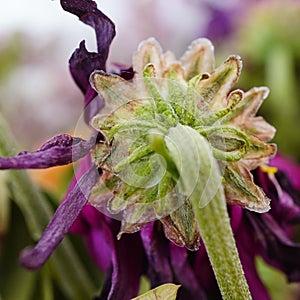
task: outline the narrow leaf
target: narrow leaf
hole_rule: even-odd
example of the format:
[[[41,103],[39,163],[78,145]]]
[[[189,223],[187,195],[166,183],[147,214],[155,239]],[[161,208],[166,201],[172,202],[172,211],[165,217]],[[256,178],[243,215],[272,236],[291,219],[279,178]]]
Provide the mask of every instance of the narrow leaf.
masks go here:
[[[179,285],[171,284],[164,284],[160,286],[147,292],[144,294],[132,299],[133,300],[175,300],[177,295],[177,292],[180,286]]]

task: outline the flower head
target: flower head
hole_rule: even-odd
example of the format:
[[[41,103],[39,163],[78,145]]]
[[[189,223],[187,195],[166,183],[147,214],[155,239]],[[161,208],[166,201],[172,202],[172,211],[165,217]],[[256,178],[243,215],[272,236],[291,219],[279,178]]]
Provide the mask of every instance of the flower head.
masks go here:
[[[227,201],[258,212],[266,212],[269,208],[269,201],[261,189],[254,184],[250,171],[269,159],[276,152],[276,146],[266,143],[273,138],[275,130],[260,117],[255,117],[256,112],[269,92],[266,88],[255,88],[245,93],[240,90],[231,91],[240,74],[242,60],[237,56],[231,56],[219,67],[215,70],[213,47],[208,39],[195,40],[180,60],[176,60],[171,52],[164,53],[156,40],[152,38],[141,43],[133,58],[134,78],[128,81],[117,75],[96,71],[91,76],[92,84],[106,103],[106,109],[93,118],[92,124],[105,138],[95,147],[93,156],[96,165],[102,169],[102,175],[89,200],[93,205],[117,218],[122,218],[122,226],[120,234],[134,232],[145,226],[148,222],[157,218],[162,222],[166,236],[176,244],[196,251],[199,247],[200,236],[189,198],[192,193],[197,193],[203,207],[212,199],[214,191],[209,191],[204,185],[211,186],[222,184],[212,174],[211,166],[205,165],[200,153],[191,150],[197,146],[194,138],[205,138],[212,154],[210,163],[217,161],[213,168],[219,168],[223,175],[223,181]],[[184,170],[182,162],[190,168],[189,161],[198,172],[199,178],[191,178]],[[189,144],[190,148],[187,154],[180,144]],[[196,186],[200,180],[203,184],[199,190]]]

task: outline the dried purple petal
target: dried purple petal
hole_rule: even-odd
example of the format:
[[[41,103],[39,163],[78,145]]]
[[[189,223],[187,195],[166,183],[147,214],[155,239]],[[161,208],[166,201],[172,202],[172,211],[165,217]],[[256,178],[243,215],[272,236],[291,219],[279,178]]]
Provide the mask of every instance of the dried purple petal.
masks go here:
[[[115,35],[115,30],[113,22],[105,15],[101,11],[97,9],[97,5],[96,2],[89,0],[61,0],[61,5],[63,9],[69,12],[78,16],[81,21],[95,29],[96,33],[98,53],[101,63],[105,64],[108,55],[110,43]]]
[[[79,48],[74,51],[69,61],[70,67],[70,71],[75,81],[85,96],[85,107],[87,110],[85,113],[85,119],[87,123],[103,105],[103,101],[98,97],[96,92],[91,87],[89,81],[89,77],[92,72],[96,70],[105,70],[110,45],[115,35],[115,30],[113,22],[99,10],[98,10],[95,2],[90,0],[61,0],[61,5],[63,9],[78,16],[81,21],[94,28],[97,40],[97,52],[91,52],[87,51],[84,40],[80,43]],[[92,103],[92,107],[88,104]],[[92,101],[95,98],[96,96],[96,100]]]
[[[83,140],[79,138],[74,138],[67,134],[62,134],[52,138],[47,142],[38,150],[34,152],[22,152],[18,155],[14,157],[0,158],[0,169],[39,169],[46,168],[63,165],[76,161],[86,155],[94,145],[95,141],[95,137],[93,137],[88,141]]]
[[[41,238],[34,248],[30,249],[26,249],[21,253],[20,260],[21,264],[26,268],[34,270],[42,266],[62,240],[65,235],[78,216],[86,202],[93,185],[97,182],[99,175],[94,165],[79,181],[72,191],[68,195],[66,199],[60,205],[56,211],[52,219],[45,230]]]

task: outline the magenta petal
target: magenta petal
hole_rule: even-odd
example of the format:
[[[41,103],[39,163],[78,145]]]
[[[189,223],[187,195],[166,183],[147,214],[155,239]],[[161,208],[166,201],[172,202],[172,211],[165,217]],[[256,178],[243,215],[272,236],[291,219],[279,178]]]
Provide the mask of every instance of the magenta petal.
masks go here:
[[[290,180],[289,176],[284,172],[280,170],[275,174],[275,177],[270,176],[266,173],[259,170],[255,170],[255,178],[258,185],[262,187],[267,196],[271,199],[271,208],[270,213],[273,217],[280,225],[284,226],[295,223],[299,223],[300,219],[300,192],[295,187]]]
[[[233,205],[231,205],[229,210],[230,216],[230,221],[233,232],[235,232],[239,227],[243,220],[243,208],[239,206]]]
[[[147,256],[149,269],[148,270],[148,275],[150,279],[152,287],[155,287],[164,283],[172,282],[173,278],[172,271],[170,265],[169,258],[170,252],[169,245],[169,241],[165,237],[159,222],[152,222],[145,226],[141,231],[141,235],[145,251]]]
[[[96,263],[102,271],[107,272],[111,266],[112,260],[112,254],[115,250],[114,240],[115,238],[110,227],[107,223],[104,215],[91,205],[86,205],[83,209],[81,213],[81,218],[85,223],[88,228],[88,232],[84,233],[84,239],[87,247],[91,256]],[[78,223],[77,219],[75,223]]]
[[[60,205],[57,209],[52,219],[45,230],[41,238],[34,248],[29,249],[29,248],[23,250],[20,256],[20,262],[26,268],[34,270],[42,266],[62,240],[86,203],[90,192],[92,188],[99,178],[98,170],[93,166],[79,181],[73,190],[69,193],[67,198]]]
[[[255,263],[255,258],[257,254],[257,249],[253,234],[251,228],[246,220],[243,221],[245,222],[241,222],[240,225],[234,233],[241,262],[244,270],[246,279],[248,283],[251,294],[253,299],[262,300],[269,300],[271,299],[266,288],[258,275]]]
[[[144,271],[145,258],[140,236],[136,234],[123,235],[121,240],[117,241],[116,237],[120,224],[113,220],[109,219],[91,205],[86,205],[83,209],[80,216],[80,225],[76,229],[79,234],[82,228],[87,228],[83,234],[85,242],[91,256],[100,269],[106,273],[106,279],[100,295],[97,299],[128,300],[138,295],[140,277]],[[77,218],[76,223],[79,223]]]
[[[188,258],[188,250],[183,247],[179,247],[172,243],[170,243],[170,254],[171,262],[173,270],[176,280],[175,282],[181,285],[178,294],[178,299],[186,299],[195,300],[206,299],[204,291],[200,285],[198,280],[195,275],[194,271],[190,265]]]
[[[62,134],[54,137],[43,145],[40,149],[34,152],[23,152],[18,155],[14,157],[0,158],[0,169],[4,170],[5,169],[39,169],[68,164],[81,158],[86,155],[93,146],[95,142],[95,138],[90,139],[90,141],[85,141],[79,138],[74,138],[67,134]]]
[[[130,234],[126,235],[123,235],[119,241],[115,241],[115,251],[113,254],[112,263],[112,274],[108,278],[106,286],[103,290],[101,295],[99,299],[116,300],[129,300],[138,295],[140,280],[140,276],[142,275],[144,268],[144,255],[142,246],[140,238],[138,234]],[[108,294],[105,293],[109,290]]]
[[[210,296],[207,298],[216,299],[221,299],[221,295],[210,263],[204,244],[202,244],[197,252],[195,252],[195,257],[193,267],[196,276],[201,285],[205,290],[206,294]]]
[[[291,159],[286,157],[281,154],[277,154],[274,158],[270,160],[270,165],[277,167],[279,170],[285,172],[285,173],[288,177],[295,188],[300,190],[300,167],[296,162]]]

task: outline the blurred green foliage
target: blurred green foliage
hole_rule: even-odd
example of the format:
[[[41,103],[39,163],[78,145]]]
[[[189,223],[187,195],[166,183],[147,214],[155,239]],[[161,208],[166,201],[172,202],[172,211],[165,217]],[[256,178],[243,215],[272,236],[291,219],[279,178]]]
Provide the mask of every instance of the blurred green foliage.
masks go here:
[[[271,298],[273,300],[283,300],[281,299],[287,300],[298,299],[297,296],[300,292],[300,288],[298,283],[288,283],[286,277],[283,273],[276,269],[266,264],[261,258],[256,258],[256,266],[261,279],[270,292]]]
[[[248,7],[245,18],[241,18],[235,37],[232,42],[233,46],[243,58],[244,66],[240,83],[247,89],[253,86],[267,85],[270,89],[270,94],[263,106],[261,112],[272,125],[276,126],[277,132],[274,140],[278,145],[280,152],[290,155],[300,160],[300,137],[299,133],[300,123],[300,14],[300,1],[261,1],[263,2]]]
[[[0,83],[4,82],[13,72],[13,71],[19,67],[21,62],[22,56],[22,52],[24,49],[24,45],[22,35],[18,33],[15,33],[2,43],[3,47],[0,47]]]
[[[38,240],[54,212],[54,201],[33,184],[26,171],[20,170],[3,171],[6,176],[0,179],[5,180],[1,183],[5,188],[5,193],[0,190],[1,205],[6,204],[5,214],[1,216],[2,229],[0,237],[0,294],[3,300],[11,300],[20,299],[28,300],[39,299],[43,300],[62,299],[70,299],[74,300],[91,299],[95,295],[101,284],[102,277],[86,251],[81,241],[73,237],[73,243],[68,236],[63,241],[47,263],[38,272],[31,272],[24,269],[19,265],[18,260],[19,253],[24,247],[32,244]],[[17,147],[3,118],[0,115],[0,156],[15,155]],[[6,203],[2,200],[6,197]]]

